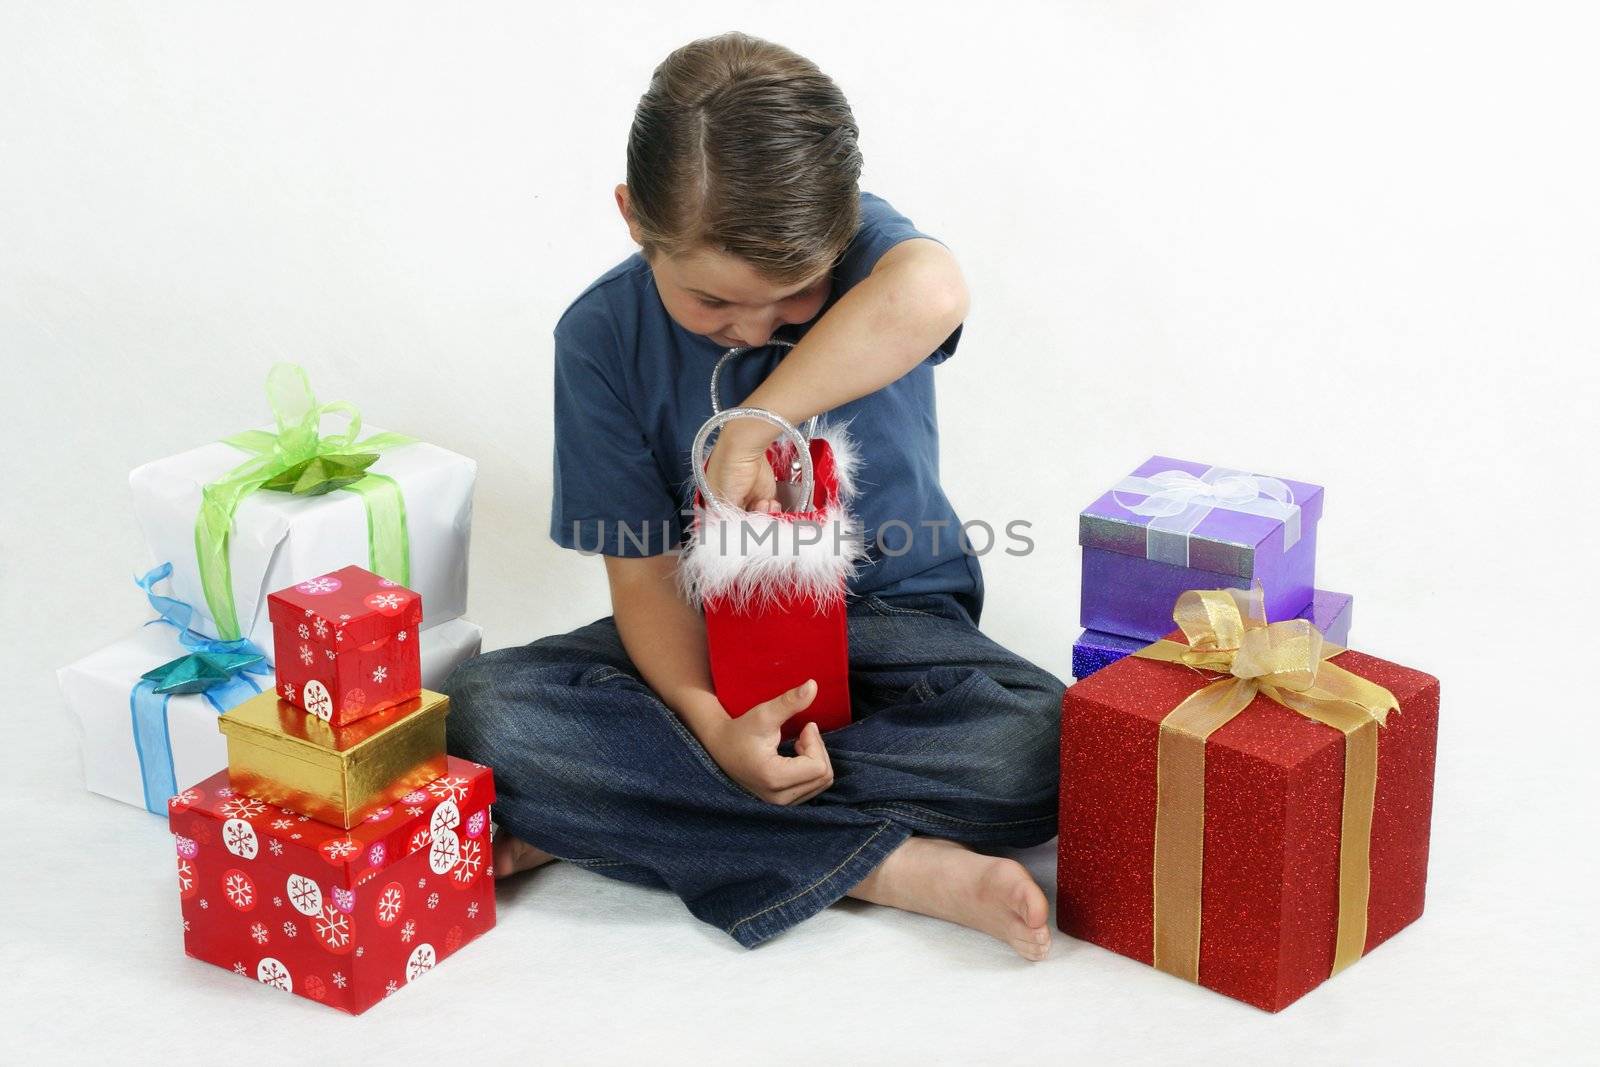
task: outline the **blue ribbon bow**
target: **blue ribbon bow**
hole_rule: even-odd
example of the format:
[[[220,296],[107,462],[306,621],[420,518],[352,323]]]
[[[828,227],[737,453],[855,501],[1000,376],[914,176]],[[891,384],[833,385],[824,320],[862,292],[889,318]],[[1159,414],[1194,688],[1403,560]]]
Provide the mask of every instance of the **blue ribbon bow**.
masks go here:
[[[130,693],[133,736],[140,767],[146,806],[151,813],[163,814],[167,800],[178,793],[167,718],[168,699],[174,694],[202,694],[219,715],[263,690],[251,675],[270,675],[272,667],[261,650],[246,638],[228,641],[209,638],[189,628],[194,608],[180,600],[153,592],[153,586],[171,576],[171,562],[161,564],[135,580],[159,616],[145,625],[169,625],[177,629],[179,641],[189,652],[142,675]]]

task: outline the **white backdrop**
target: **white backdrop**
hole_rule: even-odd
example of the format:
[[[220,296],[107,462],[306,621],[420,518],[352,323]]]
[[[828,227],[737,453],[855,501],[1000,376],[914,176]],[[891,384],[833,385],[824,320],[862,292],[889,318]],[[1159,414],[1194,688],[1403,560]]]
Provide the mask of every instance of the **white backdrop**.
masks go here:
[[[1274,3],[840,4],[550,5],[9,3],[0,4],[0,354],[5,368],[4,675],[10,686],[5,999],[37,1008],[25,1033],[41,1056],[87,1056],[86,1041],[177,1063],[303,1034],[306,1057],[469,1055],[477,1041],[551,1060],[878,1058],[884,1060],[1126,1058],[1485,1059],[1592,1048],[1594,992],[1592,698],[1576,668],[1592,635],[1595,423],[1600,326],[1593,20],[1582,4]],[[52,669],[127,632],[146,616],[129,576],[146,565],[124,485],[130,467],[263,421],[262,377],[274,359],[301,361],[322,399],[353,399],[372,418],[480,460],[470,608],[494,648],[586,622],[609,611],[601,564],[549,543],[551,326],[590,279],[631,251],[611,201],[632,109],[655,63],[679,43],[731,27],[770,37],[811,56],[844,87],[864,131],[865,183],[957,251],[975,298],[961,353],[939,370],[945,485],[963,517],[1034,522],[1035,554],[987,557],[987,632],[1065,677],[1076,626],[1075,512],[1113,479],[1156,451],[1326,484],[1318,584],[1356,594],[1354,644],[1442,676],[1444,697],[1429,909],[1419,925],[1276,1019],[1062,937],[1050,962],[1027,968],[984,940],[925,920],[843,906],[751,955],[694,923],[671,898],[555,868],[502,893],[502,928],[396,1004],[356,1021],[262,992],[180,956],[167,838],[157,821],[83,793]],[[1028,860],[1048,881],[1053,855],[1043,848]]]

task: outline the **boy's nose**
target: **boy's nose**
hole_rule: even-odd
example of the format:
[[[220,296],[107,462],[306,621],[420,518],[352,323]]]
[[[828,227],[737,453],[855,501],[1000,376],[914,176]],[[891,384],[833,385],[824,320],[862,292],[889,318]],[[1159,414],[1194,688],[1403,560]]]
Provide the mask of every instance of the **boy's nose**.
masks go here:
[[[771,319],[760,322],[739,323],[729,334],[742,346],[755,348],[764,346],[769,342],[779,323]]]

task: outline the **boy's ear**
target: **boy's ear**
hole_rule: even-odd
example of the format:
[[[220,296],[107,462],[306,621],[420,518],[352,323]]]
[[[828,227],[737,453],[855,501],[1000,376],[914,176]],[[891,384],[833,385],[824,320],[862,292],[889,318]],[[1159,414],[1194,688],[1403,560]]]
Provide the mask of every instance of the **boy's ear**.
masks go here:
[[[630,192],[626,184],[620,184],[615,187],[614,195],[617,206],[628,228],[632,240],[637,244],[643,244],[637,221],[634,216],[631,204]]]

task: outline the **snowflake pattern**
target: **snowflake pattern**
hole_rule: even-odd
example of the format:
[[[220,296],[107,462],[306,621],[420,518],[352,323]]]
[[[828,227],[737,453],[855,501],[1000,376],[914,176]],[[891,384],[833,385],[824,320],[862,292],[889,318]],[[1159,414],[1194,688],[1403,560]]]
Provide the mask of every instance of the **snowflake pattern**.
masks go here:
[[[458,886],[465,886],[471,883],[477,875],[482,864],[482,845],[478,840],[468,839],[461,844],[460,857],[450,872],[450,876]]]
[[[470,919],[476,919],[479,910],[479,906],[478,902],[474,901],[467,907],[467,914]]]
[[[468,835],[475,838],[481,834],[487,820],[485,811],[481,810],[469,817],[467,828]]]
[[[328,631],[328,622],[319,616],[314,619],[314,629],[315,633],[318,638],[325,638]]]
[[[257,967],[257,977],[260,982],[286,992],[292,992],[292,980],[288,969],[277,959],[270,957],[263,957]]]
[[[381,822],[391,817],[393,813],[393,809],[389,807],[380,807],[367,816],[365,821],[371,823]]]
[[[420,943],[414,948],[407,961],[406,972],[407,982],[413,981],[433,968],[436,961],[435,951],[429,943]]]
[[[283,698],[292,703],[296,701],[296,687],[291,682],[284,682],[282,688]]]
[[[408,805],[424,804],[428,799],[428,794],[421,790],[414,790],[402,797],[402,802]]]
[[[191,923],[189,919],[185,918],[182,921],[182,927],[185,933],[191,932]]]
[[[364,956],[365,947],[364,945],[357,945],[354,955],[358,958]]]
[[[272,855],[277,856],[283,855],[284,847],[282,843],[276,839],[269,839],[268,846]]]
[[[430,910],[435,910],[438,906],[440,902],[440,895],[436,892],[431,892],[426,901],[426,907]]]
[[[402,630],[397,633],[397,640],[403,642],[408,639],[408,633],[406,630]]]
[[[256,922],[250,928],[249,932],[251,937],[257,945],[265,945],[269,939],[269,933],[267,928],[264,923]]]
[[[339,971],[334,971],[332,975],[332,981],[337,988],[342,989],[346,987],[348,983],[347,978]]]
[[[311,666],[314,661],[314,651],[309,644],[302,644],[299,649],[299,658],[303,666]]]
[[[321,890],[315,881],[298,874],[290,874],[286,884],[286,890],[291,904],[295,910],[308,917],[319,914],[323,906]]]
[[[457,864],[460,854],[460,840],[453,831],[445,830],[435,835],[428,855],[429,867],[435,874],[444,874]]]
[[[392,882],[383,889],[376,902],[376,911],[378,922],[385,926],[391,925],[398,917],[402,911],[404,900],[404,893],[398,882]]]
[[[273,901],[274,908],[281,908],[283,905],[283,900],[281,896],[274,896]]]
[[[391,593],[373,595],[366,602],[375,609],[382,611],[391,611],[399,609],[403,602],[399,595]]]
[[[264,813],[267,805],[251,797],[232,797],[220,807],[220,812],[225,818],[240,819],[249,819]]]
[[[298,591],[311,595],[323,595],[338,590],[342,583],[337,579],[326,575],[310,579],[301,583],[296,587]]]
[[[185,898],[190,895],[196,883],[194,867],[187,858],[180,857],[177,863],[178,885],[181,893]]]
[[[423,814],[424,810],[421,806],[409,806],[405,809],[407,814],[413,817],[419,816]]]
[[[403,943],[408,943],[415,937],[416,931],[415,923],[411,920],[407,920],[403,926],[400,934],[400,938]]]
[[[209,903],[207,899],[201,898],[198,902],[198,906],[203,910],[209,909]]]
[[[349,947],[351,939],[351,923],[349,917],[337,910],[331,905],[326,905],[315,920],[315,932],[318,939],[329,949],[335,951],[343,951]]]
[[[460,817],[459,808],[453,800],[445,799],[437,805],[430,819],[430,833],[436,836],[445,831],[453,830],[460,825]]]
[[[281,926],[286,937],[293,938],[297,936],[298,928],[296,924],[292,921],[285,921]]]
[[[421,889],[426,887],[426,876],[418,878],[418,888]]]
[[[254,829],[250,824],[239,818],[230,818],[223,824],[223,839],[225,847],[229,853],[247,860],[254,859],[258,852],[258,839]]]
[[[242,975],[246,975],[247,971],[242,961],[236,961],[232,968],[235,974]]]
[[[304,640],[309,639],[311,633],[310,628],[304,623],[300,623],[297,628],[297,634],[300,639]]]
[[[470,784],[467,778],[460,776],[442,776],[427,785],[427,791],[437,798],[446,797],[455,801],[464,800],[469,790]]]
[[[399,986],[396,980],[391,979],[386,983],[384,996],[387,997],[398,991]]]
[[[371,678],[374,683],[381,683],[386,680],[388,672],[386,666],[380,665],[373,670]]]
[[[184,811],[200,800],[201,794],[198,790],[192,788],[183,791],[168,799],[168,807],[174,811]]]
[[[249,877],[240,870],[229,870],[224,876],[223,887],[228,902],[241,911],[252,909],[256,902],[255,888]]]
[[[227,798],[234,795],[234,791],[228,787],[224,787],[217,790],[217,796],[220,798]]]
[[[355,904],[355,894],[353,890],[338,886],[334,886],[333,891],[334,905],[342,912],[348,914],[353,912]]]
[[[358,851],[358,845],[348,836],[327,841],[320,847],[323,854],[331,863],[338,863],[347,859]]]
[[[344,633],[342,629],[336,631],[334,636],[336,642],[342,642],[344,638]]]
[[[330,661],[335,660],[337,657],[335,652],[331,649],[325,649],[325,658]]]
[[[273,829],[282,830],[289,829],[294,825],[293,820],[286,818],[280,818],[273,821],[271,825]]]
[[[371,865],[375,867],[382,867],[387,857],[386,847],[383,842],[376,842],[369,848],[368,855],[368,860]]]

